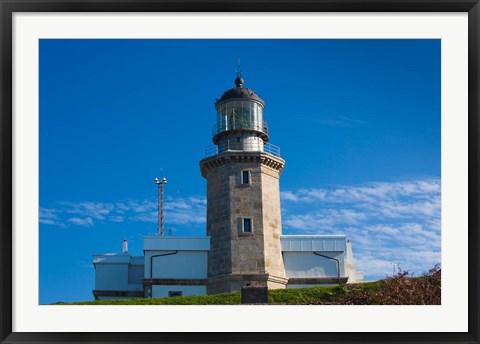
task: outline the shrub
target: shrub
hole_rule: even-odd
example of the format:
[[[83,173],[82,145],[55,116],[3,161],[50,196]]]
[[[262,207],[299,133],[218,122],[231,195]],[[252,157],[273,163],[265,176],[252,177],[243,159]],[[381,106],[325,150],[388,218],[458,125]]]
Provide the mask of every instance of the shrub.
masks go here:
[[[351,305],[441,305],[441,270],[437,264],[435,267],[419,277],[411,277],[408,271],[401,271],[395,275],[387,278],[376,283],[346,285],[347,293],[335,300],[334,304]]]

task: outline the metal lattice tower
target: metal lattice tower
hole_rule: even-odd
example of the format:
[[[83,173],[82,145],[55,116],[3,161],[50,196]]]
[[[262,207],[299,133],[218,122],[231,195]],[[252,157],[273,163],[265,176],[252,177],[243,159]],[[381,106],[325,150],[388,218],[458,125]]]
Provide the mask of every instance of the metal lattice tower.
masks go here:
[[[158,186],[158,235],[163,237],[164,233],[164,186],[167,182],[166,177],[161,180],[157,178],[155,178],[155,182]]]

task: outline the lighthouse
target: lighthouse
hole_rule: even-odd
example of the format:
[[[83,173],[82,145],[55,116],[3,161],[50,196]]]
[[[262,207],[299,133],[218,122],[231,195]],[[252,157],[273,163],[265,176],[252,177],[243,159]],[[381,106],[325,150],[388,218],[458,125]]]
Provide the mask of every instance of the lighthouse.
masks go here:
[[[207,235],[211,238],[208,256],[207,281],[207,294],[237,291],[246,286],[259,286],[271,289],[285,288],[288,281],[284,268],[280,238],[282,232],[279,181],[285,162],[280,156],[280,149],[269,143],[270,137],[269,129],[263,115],[266,103],[254,91],[246,87],[242,74],[238,72],[232,89],[227,90],[215,103],[216,121],[212,131],[213,148],[208,150],[205,158],[200,161],[201,174],[207,180]]]
[[[363,273],[355,270],[351,244],[344,235],[282,235],[279,179],[286,162],[280,157],[280,149],[270,143],[270,131],[264,116],[265,101],[257,94],[246,86],[241,73],[237,72],[233,88],[228,90],[215,102],[216,118],[212,131],[213,144],[206,151],[205,158],[200,161],[201,174],[206,179],[207,203],[206,236],[163,236],[162,223],[163,214],[159,203],[159,235],[144,237],[143,256],[130,256],[125,240],[122,254],[97,254],[93,258],[96,274],[94,295],[96,299],[144,297],[168,297],[225,293],[243,290],[264,295],[265,289],[296,288],[364,282]],[[155,179],[159,187],[167,182],[164,177],[161,182]]]

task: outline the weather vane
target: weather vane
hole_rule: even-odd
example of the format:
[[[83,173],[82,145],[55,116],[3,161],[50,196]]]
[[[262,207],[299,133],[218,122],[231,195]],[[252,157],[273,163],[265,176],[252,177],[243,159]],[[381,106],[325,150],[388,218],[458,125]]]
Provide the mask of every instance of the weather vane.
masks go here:
[[[240,63],[240,58],[237,58],[237,69],[236,73],[238,77],[241,77],[242,75]]]

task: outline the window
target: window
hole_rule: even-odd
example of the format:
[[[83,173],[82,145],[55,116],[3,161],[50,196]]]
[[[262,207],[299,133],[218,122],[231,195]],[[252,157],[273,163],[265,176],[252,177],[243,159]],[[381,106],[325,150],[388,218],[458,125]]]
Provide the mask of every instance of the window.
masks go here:
[[[182,291],[169,291],[168,294],[169,297],[173,297],[182,296]]]
[[[243,232],[248,233],[252,232],[252,219],[248,218],[244,218],[243,221]]]
[[[248,170],[243,170],[242,173],[242,184],[250,184],[250,171]]]

